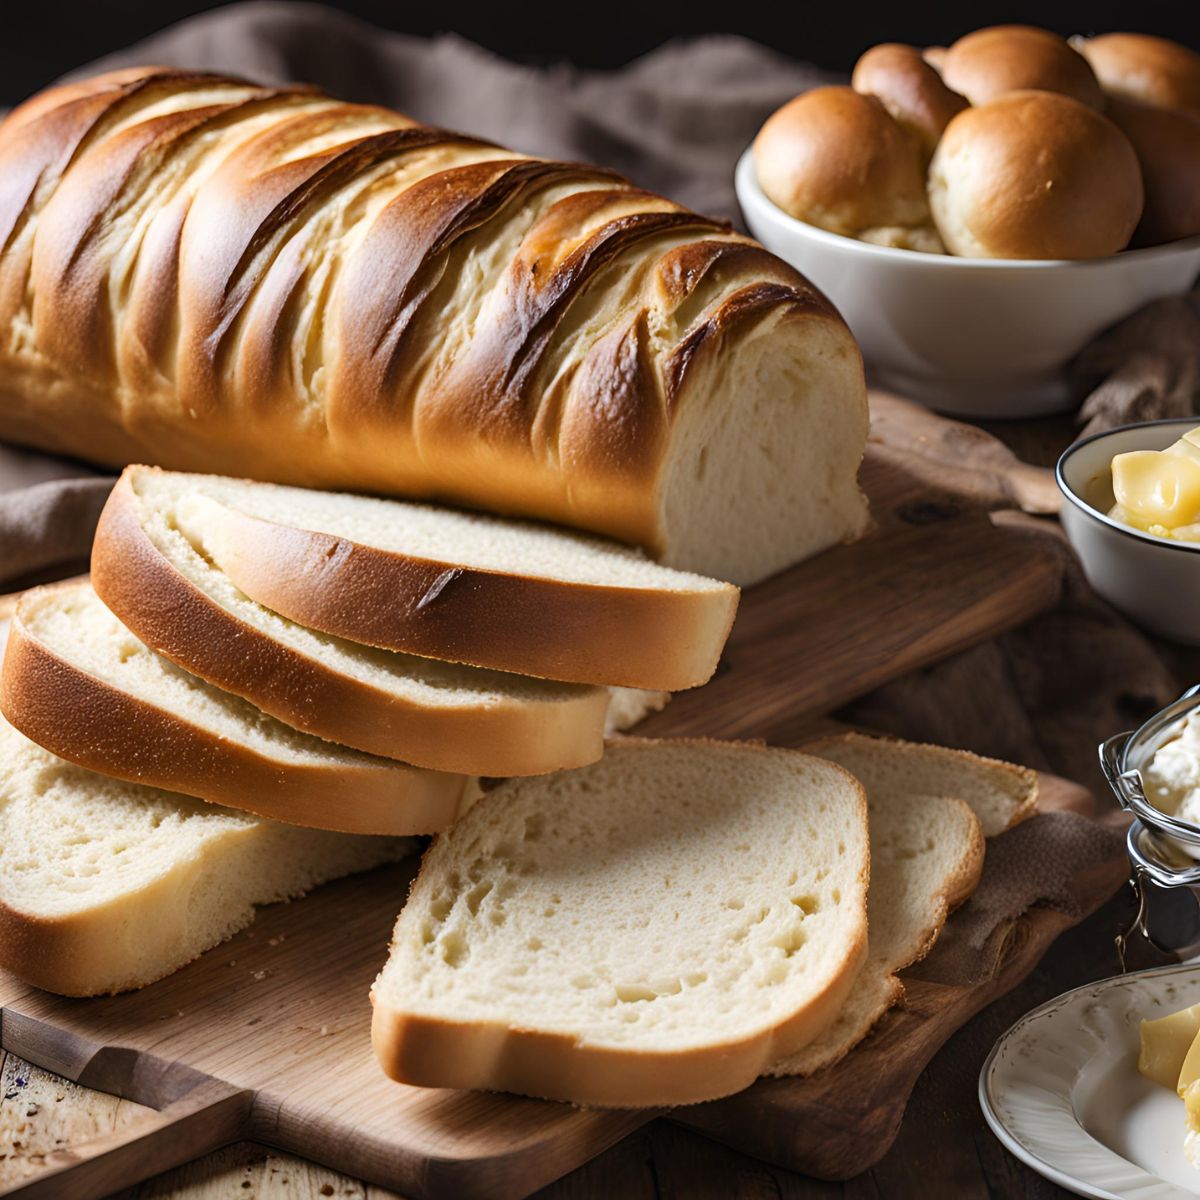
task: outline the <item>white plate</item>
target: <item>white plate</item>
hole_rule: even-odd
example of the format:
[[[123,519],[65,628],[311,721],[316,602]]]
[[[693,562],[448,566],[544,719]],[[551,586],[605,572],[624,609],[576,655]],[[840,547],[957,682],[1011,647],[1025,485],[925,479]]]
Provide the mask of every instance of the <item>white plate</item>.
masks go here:
[[[979,1097],[986,1120],[1005,1147],[1040,1174],[1076,1194],[1106,1200],[1179,1200],[1200,1195],[1200,1171],[1184,1158],[1185,1116],[1182,1100],[1137,1072],[1140,1020],[1164,1015],[1200,1001],[1200,965],[1188,964],[1110,978],[1063,994],[1026,1015],[1000,1038],[980,1072]]]

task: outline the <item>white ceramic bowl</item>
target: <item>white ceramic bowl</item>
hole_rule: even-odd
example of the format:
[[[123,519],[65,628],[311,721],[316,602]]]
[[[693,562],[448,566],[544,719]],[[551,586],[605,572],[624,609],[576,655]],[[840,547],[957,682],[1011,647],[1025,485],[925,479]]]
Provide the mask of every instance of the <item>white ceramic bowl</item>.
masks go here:
[[[881,247],[828,232],[795,219],[773,204],[759,188],[749,148],[738,162],[734,184],[748,228],[764,245],[800,270],[829,296],[851,326],[876,383],[950,414],[971,417],[1025,417],[1067,410],[1075,403],[1065,376],[1065,365],[1098,333],[1152,300],[1186,291],[1200,272],[1200,237],[1088,261],[980,260]]]
[[[1125,426],[1076,442],[1060,457],[1055,477],[1065,500],[1061,515],[1065,531],[1081,562],[1089,582],[1098,593],[1145,628],[1170,639],[1190,645],[1200,645],[1200,544],[1173,541],[1136,530],[1107,516],[1112,503],[1111,462],[1115,454],[1136,450],[1162,450],[1200,422],[1195,416]]]

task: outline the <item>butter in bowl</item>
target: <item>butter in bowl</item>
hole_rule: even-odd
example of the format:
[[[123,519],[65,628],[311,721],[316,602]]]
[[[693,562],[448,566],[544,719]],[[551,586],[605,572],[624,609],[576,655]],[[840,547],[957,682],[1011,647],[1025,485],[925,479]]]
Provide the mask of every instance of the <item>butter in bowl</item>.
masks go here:
[[[1187,645],[1200,645],[1200,433],[1195,416],[1123,426],[1074,443],[1060,458],[1055,476],[1064,500],[1061,522],[1091,584],[1098,593],[1148,631]]]

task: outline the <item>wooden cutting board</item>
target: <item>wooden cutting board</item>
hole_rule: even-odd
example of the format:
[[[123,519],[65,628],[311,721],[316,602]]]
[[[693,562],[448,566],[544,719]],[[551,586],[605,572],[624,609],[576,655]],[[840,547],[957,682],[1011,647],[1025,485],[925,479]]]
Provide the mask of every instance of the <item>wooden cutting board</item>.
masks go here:
[[[45,1174],[21,1194],[79,1200],[103,1195],[241,1137],[284,1149],[415,1197],[517,1197],[567,1173],[655,1114],[589,1112],[527,1099],[411,1089],[386,1081],[370,1055],[368,987],[384,959],[392,923],[407,891],[411,868],[398,866],[330,885],[300,902],[265,909],[252,928],[151,989],[114,998],[75,1002],[39,993],[0,973],[0,1043],[16,1055],[88,1086],[124,1095],[161,1111],[128,1132],[53,1156]],[[876,530],[859,543],[834,550],[747,591],[719,675],[706,687],[680,696],[638,730],[651,734],[750,736],[793,742],[818,717],[892,679],[1006,630],[1056,603],[1062,586],[1060,561],[1050,542],[975,511],[967,512],[905,467],[904,457],[877,443],[869,450],[862,481],[872,501]],[[1053,937],[1052,924],[1033,921],[1028,954],[1038,955]],[[926,1038],[930,1053],[951,1030],[944,1016]]]
[[[1005,632],[1057,603],[1063,584],[1062,559],[1054,540],[980,510],[963,511],[950,495],[934,491],[889,446],[870,445],[860,479],[871,500],[875,529],[860,542],[836,548],[747,590],[716,676],[704,687],[675,695],[666,710],[642,723],[637,732],[652,736],[760,737],[790,745],[813,720],[890,681]]]
[[[509,1096],[417,1089],[391,1083],[378,1069],[370,1049],[368,989],[385,956],[390,930],[411,878],[412,864],[386,868],[326,886],[301,901],[264,908],[253,926],[183,970],[141,992],[83,1001],[51,997],[0,972],[0,1045],[24,1060],[93,1088],[124,1096],[161,1111],[117,1135],[50,1156],[44,1173],[24,1186],[24,1198],[99,1197],[240,1139],[277,1147],[415,1198],[520,1197],[546,1185],[609,1146],[658,1113],[590,1111]],[[979,1008],[1018,984],[1071,919],[1036,909],[1018,921],[1000,974],[980,988],[910,981],[910,1002],[836,1069],[808,1081],[761,1081],[737,1097],[677,1113],[674,1118],[770,1160],[832,1178],[857,1173],[883,1154],[895,1135],[912,1084],[936,1049]],[[1123,857],[1093,877],[1071,881],[1083,911],[1091,912],[1114,892],[1125,872]],[[1043,807],[1087,807],[1091,798],[1079,786],[1044,776]]]

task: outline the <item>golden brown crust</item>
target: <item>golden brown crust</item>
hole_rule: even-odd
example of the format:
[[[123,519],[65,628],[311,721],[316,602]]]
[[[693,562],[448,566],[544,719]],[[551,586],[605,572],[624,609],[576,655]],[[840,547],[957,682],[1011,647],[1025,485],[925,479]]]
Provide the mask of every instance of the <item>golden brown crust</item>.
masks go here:
[[[1030,26],[1007,25],[984,28],[965,35],[948,48],[941,66],[942,77],[947,87],[964,96],[973,105],[985,104],[1011,92],[1026,90],[1038,90],[1059,93],[1097,110],[1104,109],[1104,95],[1089,64],[1065,39],[1049,31]]]
[[[287,527],[224,507],[213,551],[218,565],[243,593],[299,624],[364,644],[543,678],[674,691],[700,685],[712,676],[736,613],[738,590],[730,585],[696,592],[593,585],[465,567],[450,555],[438,562],[374,548],[332,535]]]
[[[0,351],[0,436],[121,466],[134,460],[292,483],[442,500],[576,525],[663,552],[663,475],[679,414],[665,395],[664,367],[678,347],[738,291],[764,281],[779,284],[774,305],[809,304],[809,287],[748,239],[591,166],[541,162],[369,106],[341,104],[305,87],[275,89],[184,71],[143,69],[43,93],[0,126],[0,322],[16,334]],[[659,286],[659,267],[676,249],[712,240],[755,250],[736,271],[711,274],[699,303],[676,304]],[[780,338],[778,354],[804,359],[806,330]],[[692,372],[692,388],[724,387],[707,365]],[[845,328],[828,307],[820,319]]]
[[[877,97],[860,94],[850,87],[822,87],[801,94],[769,117],[755,139],[753,152],[757,178],[767,196],[779,207],[800,220],[848,236],[859,236],[864,230],[889,226],[913,227],[929,222],[921,153],[916,140],[897,123]]]
[[[894,119],[916,137],[929,158],[949,121],[968,104],[966,99],[946,86],[938,72],[917,47],[893,43],[883,43],[873,47],[859,58],[852,76],[852,87],[860,93],[874,95],[883,103]]]
[[[101,516],[92,552],[92,583],[101,600],[145,643],[171,661],[223,689],[235,693],[288,724],[334,742],[434,770],[488,776],[525,775],[584,765],[601,757],[608,696],[599,688],[551,703],[530,700],[431,708],[342,674],[268,636],[207,597],[163,556],[142,527],[128,473],[119,480]]]
[[[1166,108],[1182,109],[1200,117],[1200,53],[1168,39],[1137,33],[1110,33],[1091,38],[1073,39],[1073,45],[1087,59],[1105,92],[1110,96]]]
[[[851,988],[867,949],[865,926],[849,952],[847,969],[827,990],[781,1025],[750,1038],[679,1052],[657,1052],[589,1045],[569,1035],[476,1022],[468,1023],[397,1011],[373,995],[372,1043],[379,1063],[390,1078],[410,1085],[510,1092],[593,1107],[618,1108],[674,1107],[728,1096],[751,1084],[775,1062],[807,1044],[833,1021]]]
[[[1142,213],[1143,195],[1141,174],[1133,148],[1118,128],[1100,113],[1066,96],[1044,91],[1011,92],[989,103],[962,111],[947,127],[930,166],[930,201],[941,237],[952,253],[973,257],[1029,259],[1084,259],[1110,255],[1126,247]]]
[[[1139,246],[1156,245],[1200,234],[1200,116],[1181,109],[1160,108],[1114,96],[1109,101],[1109,116],[1129,140],[1137,156],[1142,174],[1145,198],[1142,216],[1133,238],[1133,244]]]
[[[470,781],[464,776],[427,771],[379,759],[356,766],[309,767],[273,761],[251,749],[215,735],[178,716],[152,706],[92,676],[43,645],[24,627],[19,606],[10,629],[0,681],[0,709],[9,722],[33,741],[70,762],[118,779],[177,792],[288,823],[343,832],[402,835],[434,832],[451,824],[459,812]]]

